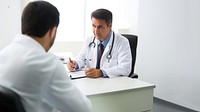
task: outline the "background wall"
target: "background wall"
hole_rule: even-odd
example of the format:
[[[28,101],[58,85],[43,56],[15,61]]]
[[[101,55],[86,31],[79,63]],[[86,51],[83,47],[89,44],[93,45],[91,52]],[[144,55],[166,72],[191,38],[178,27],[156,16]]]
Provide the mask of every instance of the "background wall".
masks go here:
[[[80,50],[81,49],[84,42],[82,41],[74,41],[70,42],[55,42],[51,49],[50,48],[50,52],[71,52],[74,57],[78,55]]]
[[[1,28],[0,33],[0,50],[11,42],[15,35],[20,32],[20,15],[19,17],[20,13],[20,1],[18,0],[0,0],[0,16],[1,14],[0,20],[0,24]]]
[[[138,26],[139,38],[138,53],[136,67],[136,71],[139,75],[142,80],[156,84],[155,96],[160,98],[183,106],[200,111],[200,52],[200,13],[200,0],[140,0],[139,5],[139,21]]]
[[[12,41],[16,34],[21,33],[21,14],[24,8],[29,2],[29,0],[0,0],[0,16],[1,14],[0,23],[1,28],[0,33],[0,50],[4,48],[6,46]],[[76,56],[81,48],[83,43],[83,41],[74,41],[72,42],[55,42],[54,46],[50,49],[50,52],[72,52],[74,56]],[[73,52],[72,50],[73,48]]]

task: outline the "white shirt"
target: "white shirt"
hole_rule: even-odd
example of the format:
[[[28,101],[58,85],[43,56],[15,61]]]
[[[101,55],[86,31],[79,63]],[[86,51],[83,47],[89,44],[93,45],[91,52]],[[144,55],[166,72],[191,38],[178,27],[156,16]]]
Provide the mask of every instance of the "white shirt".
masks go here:
[[[0,84],[10,88],[19,94],[22,98],[22,102],[25,107],[26,112],[59,112],[57,111],[66,112],[91,112],[91,103],[86,96],[81,93],[72,83],[70,79],[67,76],[64,66],[60,60],[54,55],[50,53],[46,53],[44,49],[38,42],[31,38],[25,35],[18,35],[14,41],[8,46],[1,51],[0,52]]]

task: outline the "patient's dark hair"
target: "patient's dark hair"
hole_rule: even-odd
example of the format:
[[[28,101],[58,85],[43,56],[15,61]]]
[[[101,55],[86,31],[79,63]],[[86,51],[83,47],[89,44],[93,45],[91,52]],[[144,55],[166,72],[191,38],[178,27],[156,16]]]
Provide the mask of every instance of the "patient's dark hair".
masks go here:
[[[109,10],[105,9],[99,9],[95,10],[94,12],[92,12],[91,16],[91,20],[93,18],[105,20],[105,21],[108,26],[111,22],[112,24],[112,14]]]
[[[57,8],[48,2],[44,1],[33,1],[35,2],[30,2],[25,8],[23,12],[21,20],[21,24],[22,34],[25,34],[31,36],[42,37],[46,34],[48,30],[56,26],[57,28],[59,24],[59,12]]]

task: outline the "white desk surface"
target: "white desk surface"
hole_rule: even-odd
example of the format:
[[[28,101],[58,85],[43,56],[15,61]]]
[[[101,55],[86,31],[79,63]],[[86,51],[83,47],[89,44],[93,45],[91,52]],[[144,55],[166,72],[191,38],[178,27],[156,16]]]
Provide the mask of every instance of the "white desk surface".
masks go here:
[[[100,94],[113,92],[122,91],[128,90],[139,89],[150,87],[151,88],[155,88],[155,86],[156,85],[152,84],[138,80],[139,79],[134,79],[127,77],[118,77],[114,78],[85,78],[73,80],[72,81],[80,90],[81,91],[87,96]]]

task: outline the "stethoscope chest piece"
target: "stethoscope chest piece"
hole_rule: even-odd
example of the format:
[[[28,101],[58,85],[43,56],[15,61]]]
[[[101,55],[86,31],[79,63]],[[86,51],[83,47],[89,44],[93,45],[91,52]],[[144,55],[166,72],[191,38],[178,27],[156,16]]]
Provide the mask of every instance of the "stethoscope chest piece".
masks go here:
[[[109,54],[106,56],[108,60],[109,60],[113,57]]]

